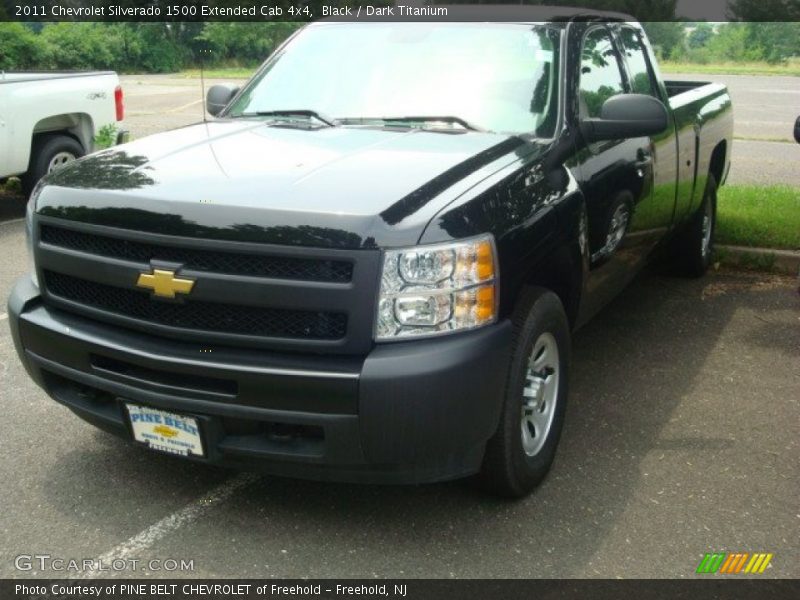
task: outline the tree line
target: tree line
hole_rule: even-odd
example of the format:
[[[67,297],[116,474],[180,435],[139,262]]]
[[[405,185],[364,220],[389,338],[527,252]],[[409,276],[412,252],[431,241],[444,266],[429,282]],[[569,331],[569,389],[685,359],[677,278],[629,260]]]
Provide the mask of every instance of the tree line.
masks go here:
[[[111,69],[122,72],[172,72],[201,65],[253,67],[262,61],[303,23],[293,22],[195,22],[121,23],[63,22],[50,24],[2,22],[0,26],[0,70],[51,70]],[[662,59],[691,62],[722,62],[763,61],[779,63],[800,55],[800,24],[796,21],[774,22],[732,22],[720,24],[674,22],[666,20],[643,22],[651,41]],[[750,0],[738,0],[739,10],[746,15]],[[760,5],[783,0],[760,0],[752,5],[760,10]]]
[[[186,68],[199,66],[202,60],[207,66],[256,66],[303,23],[293,22],[176,22],[136,23],[66,22],[42,24],[32,23],[0,22],[0,70],[30,70],[41,69],[54,70],[111,69],[122,72],[173,72]]]
[[[740,62],[763,61],[774,64],[784,63],[794,57],[800,57],[800,22],[735,22],[711,24],[707,23],[671,23],[644,23],[652,42],[661,58],[681,62],[701,63]]]

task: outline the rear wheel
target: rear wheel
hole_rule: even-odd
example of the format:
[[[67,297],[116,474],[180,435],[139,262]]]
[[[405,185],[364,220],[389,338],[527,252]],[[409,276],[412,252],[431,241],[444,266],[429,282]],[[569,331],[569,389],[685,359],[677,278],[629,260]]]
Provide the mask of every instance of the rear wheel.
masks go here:
[[[556,294],[541,288],[529,288],[523,294],[514,315],[514,337],[510,367],[504,391],[504,403],[498,429],[488,443],[479,478],[481,484],[488,492],[507,497],[522,497],[531,492],[545,477],[553,461],[563,423],[566,405],[570,343],[568,322],[562,305]]]
[[[45,175],[58,169],[84,155],[84,150],[81,144],[73,138],[65,135],[44,135],[36,138],[33,145],[28,170],[21,178],[24,192],[26,196],[30,194],[38,181]]]
[[[689,223],[687,229],[678,240],[678,251],[683,272],[687,275],[693,277],[700,277],[706,272],[712,262],[714,238],[716,226],[717,202],[717,182],[713,175],[709,174],[702,202],[700,207]]]

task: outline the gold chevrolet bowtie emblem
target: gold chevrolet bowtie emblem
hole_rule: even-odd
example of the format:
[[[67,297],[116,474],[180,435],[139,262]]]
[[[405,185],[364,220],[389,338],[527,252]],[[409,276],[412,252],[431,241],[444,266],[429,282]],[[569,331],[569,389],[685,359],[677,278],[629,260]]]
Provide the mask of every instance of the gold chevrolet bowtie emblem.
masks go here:
[[[172,428],[165,425],[158,425],[153,428],[154,433],[156,433],[164,437],[169,438],[174,437],[178,435],[178,431]]]
[[[136,286],[152,290],[155,296],[166,298],[176,298],[176,293],[187,294],[192,290],[194,284],[194,280],[175,277],[175,272],[167,270],[153,269],[152,273],[141,273],[138,278]]]

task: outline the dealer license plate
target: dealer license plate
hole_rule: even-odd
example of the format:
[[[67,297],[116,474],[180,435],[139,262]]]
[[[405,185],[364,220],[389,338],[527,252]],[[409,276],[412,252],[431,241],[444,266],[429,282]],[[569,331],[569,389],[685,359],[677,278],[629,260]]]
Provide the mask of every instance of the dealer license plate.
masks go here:
[[[134,438],[138,442],[144,443],[152,449],[173,454],[185,456],[193,455],[198,456],[204,456],[204,449],[197,419],[134,404],[126,403],[129,418]]]

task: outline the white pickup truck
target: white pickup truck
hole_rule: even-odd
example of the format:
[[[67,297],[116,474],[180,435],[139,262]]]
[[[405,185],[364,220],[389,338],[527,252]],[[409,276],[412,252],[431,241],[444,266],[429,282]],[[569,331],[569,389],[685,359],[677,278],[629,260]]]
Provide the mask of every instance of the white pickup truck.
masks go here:
[[[102,127],[122,121],[124,115],[123,94],[117,74],[113,72],[12,73],[0,71],[0,181],[11,176],[19,176],[27,195],[42,176],[70,161],[89,153],[95,149],[95,136]],[[117,130],[116,143],[124,141],[127,132]]]

